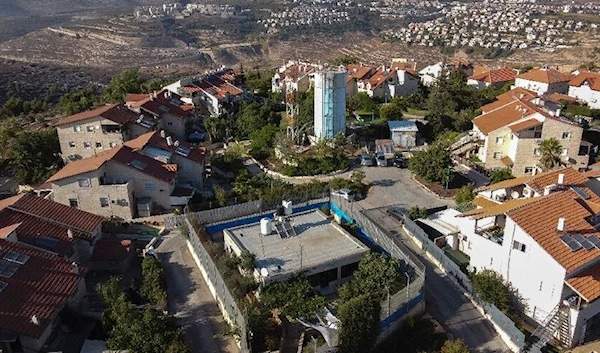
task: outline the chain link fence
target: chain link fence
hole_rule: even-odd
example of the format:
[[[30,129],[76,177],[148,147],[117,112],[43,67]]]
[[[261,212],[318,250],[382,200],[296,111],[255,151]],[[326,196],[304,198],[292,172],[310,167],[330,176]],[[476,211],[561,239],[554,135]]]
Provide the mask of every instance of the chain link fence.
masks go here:
[[[459,286],[462,291],[466,292],[477,305],[483,308],[490,321],[497,327],[506,334],[514,345],[518,347],[523,347],[525,340],[525,335],[518,329],[513,321],[494,305],[483,301],[477,297],[470,280],[457,264],[452,261],[445,253],[444,250],[439,247],[431,240],[426,232],[413,221],[404,215],[404,225],[410,236],[417,239],[421,244],[422,249],[432,261],[438,267],[453,278],[455,283]]]
[[[245,316],[239,308],[234,298],[227,287],[213,260],[203,245],[198,235],[188,220],[184,218],[183,225],[188,228],[189,234],[188,240],[194,252],[194,256],[201,265],[200,269],[226,321],[232,326],[235,333],[239,335],[240,348],[242,353],[247,353],[251,352],[247,335],[248,331]]]

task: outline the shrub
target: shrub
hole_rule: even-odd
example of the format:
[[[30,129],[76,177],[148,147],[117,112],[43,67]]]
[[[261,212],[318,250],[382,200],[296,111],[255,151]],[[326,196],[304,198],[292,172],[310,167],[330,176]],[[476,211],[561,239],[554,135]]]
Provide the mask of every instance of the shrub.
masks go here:
[[[151,256],[145,258],[142,262],[142,280],[140,288],[140,293],[146,302],[156,305],[160,310],[166,310],[167,306],[167,296],[165,276],[164,271],[159,260]]]
[[[469,203],[474,200],[476,196],[475,190],[475,186],[472,182],[470,184],[462,186],[457,192],[455,196],[455,202],[458,204],[465,204]]]
[[[406,212],[406,216],[411,220],[415,220],[420,218],[424,218],[428,216],[428,213],[426,208],[422,208],[418,206],[413,206]]]

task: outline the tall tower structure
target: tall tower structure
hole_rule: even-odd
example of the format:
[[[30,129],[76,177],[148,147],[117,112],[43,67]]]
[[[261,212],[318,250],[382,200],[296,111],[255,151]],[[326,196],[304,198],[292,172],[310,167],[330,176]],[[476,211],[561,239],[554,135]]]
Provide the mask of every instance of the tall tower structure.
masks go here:
[[[319,71],[315,74],[314,83],[315,87],[314,96],[314,131],[316,139],[331,138],[341,132],[345,135],[346,123],[346,72],[344,68],[334,69],[327,69]]]

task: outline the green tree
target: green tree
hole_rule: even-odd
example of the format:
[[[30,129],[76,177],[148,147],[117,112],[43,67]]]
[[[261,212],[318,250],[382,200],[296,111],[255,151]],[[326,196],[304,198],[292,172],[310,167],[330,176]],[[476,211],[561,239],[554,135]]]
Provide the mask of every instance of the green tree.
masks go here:
[[[59,166],[60,161],[58,154],[60,150],[57,133],[55,129],[42,129],[29,132],[23,132],[19,134],[14,138],[10,154],[11,164],[15,169],[19,183],[24,184],[36,184],[45,181]]]
[[[227,194],[225,190],[221,187],[218,185],[214,185],[213,188],[214,194],[218,204],[221,208],[227,205]]]
[[[71,115],[90,109],[95,105],[99,103],[101,97],[93,86],[85,89],[77,91],[67,93],[60,97],[58,105],[58,108],[60,112],[66,115]]]
[[[362,168],[360,168],[353,171],[350,177],[352,181],[359,183],[362,183],[365,178],[366,178],[366,174]]]
[[[390,103],[386,105],[382,105],[379,110],[379,114],[380,118],[386,120],[386,121],[395,120],[401,120],[403,116],[403,107],[398,104],[392,103]]]
[[[252,133],[261,129],[265,126],[270,124],[274,126],[280,126],[281,114],[278,113],[278,108],[273,101],[266,99],[262,103],[254,102],[249,103],[247,102],[242,102],[239,111],[236,115],[236,129],[238,137],[246,137],[251,135]]]
[[[105,102],[116,103],[121,102],[126,94],[131,93],[141,93],[144,80],[140,78],[137,69],[129,69],[117,75],[113,76],[108,87],[103,91],[103,98]]]
[[[300,92],[297,94],[298,110],[299,108],[297,125],[301,126],[305,124],[309,124],[312,125],[314,121],[314,91],[312,89],[306,92]]]
[[[250,134],[251,144],[251,150],[250,154],[254,157],[260,159],[266,159],[272,151],[274,144],[275,137],[279,131],[279,128],[271,124],[268,124]]]
[[[409,162],[409,169],[416,174],[428,181],[441,183],[445,182],[448,177],[448,171],[451,170],[453,163],[451,154],[446,147],[446,145],[441,143],[433,143],[427,150],[417,152]]]
[[[273,72],[269,70],[261,70],[257,68],[244,73],[245,85],[247,89],[260,95],[266,98],[271,89],[271,80],[273,76]]]
[[[4,104],[2,107],[2,111],[3,110],[5,115],[18,116],[24,113],[24,100],[18,97],[10,97]]]
[[[346,302],[340,306],[338,314],[341,323],[341,327],[339,335],[340,344],[339,345],[343,353],[359,353],[370,352],[374,346],[379,333],[380,303],[377,299],[367,294],[361,294],[351,298]]]
[[[460,188],[457,192],[455,196],[455,202],[458,204],[464,204],[472,202],[475,198],[476,194],[475,189],[475,185],[472,183],[467,184],[469,185],[465,185]]]
[[[13,117],[14,118],[8,118],[0,122],[0,145],[4,147],[2,149],[0,152],[0,157],[4,159],[10,156],[11,151],[14,140],[20,131],[21,127],[19,123],[18,124],[18,119]]]
[[[347,301],[362,294],[366,294],[375,300],[380,301],[387,297],[388,293],[392,295],[402,288],[405,283],[404,276],[397,261],[382,254],[371,252],[362,258],[357,269],[354,273],[351,281],[344,284],[338,289],[339,299],[342,303]]]
[[[213,141],[213,142],[220,141],[224,141],[226,136],[226,132],[228,128],[228,123],[226,118],[222,116],[216,117],[218,116],[211,116],[204,119],[204,125],[207,131],[210,135]]]
[[[166,86],[170,83],[169,80],[162,78],[153,78],[144,82],[140,85],[140,89],[142,93],[152,93],[152,92],[161,90],[164,86]]]
[[[160,310],[166,310],[167,306],[167,298],[166,283],[164,271],[159,260],[151,256],[145,258],[142,262],[141,267],[142,273],[141,271],[142,279],[140,289],[140,294],[145,300],[147,302],[157,306]]]
[[[562,146],[559,141],[555,138],[551,138],[542,141],[539,148],[540,156],[540,167],[545,171],[553,169],[559,167],[561,164],[561,160]]]
[[[500,168],[502,169],[497,169],[491,172],[491,183],[497,183],[505,180],[514,179],[514,177],[510,168]]]
[[[494,305],[503,312],[510,310],[510,292],[508,287],[504,283],[504,281],[501,275],[492,270],[487,269],[471,274],[470,278],[475,292],[480,299]]]
[[[264,289],[263,294],[262,302],[268,309],[279,309],[286,315],[296,318],[304,318],[312,316],[315,312],[321,309],[325,306],[325,298],[316,294],[313,289],[313,285],[304,277],[300,277],[286,282],[278,282],[271,284]]]
[[[470,351],[468,347],[463,340],[459,339],[454,339],[456,340],[447,340],[444,344],[441,349],[441,353],[470,353]]]
[[[415,220],[421,218],[425,218],[428,216],[428,212],[426,208],[422,208],[418,206],[412,206],[406,213],[406,217],[407,217],[412,220]]]
[[[365,92],[360,92],[352,96],[349,100],[348,98],[347,104],[348,110],[353,111],[358,111],[367,113],[378,112],[377,105],[375,101]]]
[[[345,56],[338,57],[330,61],[331,65],[337,66],[341,65],[346,66],[352,64],[356,64],[359,62],[359,58],[353,55],[343,55]]]

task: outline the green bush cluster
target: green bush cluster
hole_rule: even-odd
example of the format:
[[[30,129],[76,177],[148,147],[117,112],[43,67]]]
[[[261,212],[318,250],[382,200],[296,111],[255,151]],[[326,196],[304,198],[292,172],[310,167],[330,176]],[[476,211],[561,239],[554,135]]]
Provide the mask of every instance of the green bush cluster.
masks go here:
[[[146,302],[155,305],[159,310],[167,310],[167,294],[165,274],[160,261],[154,257],[150,256],[143,259],[141,266],[141,274],[142,276],[140,288],[140,294]]]

